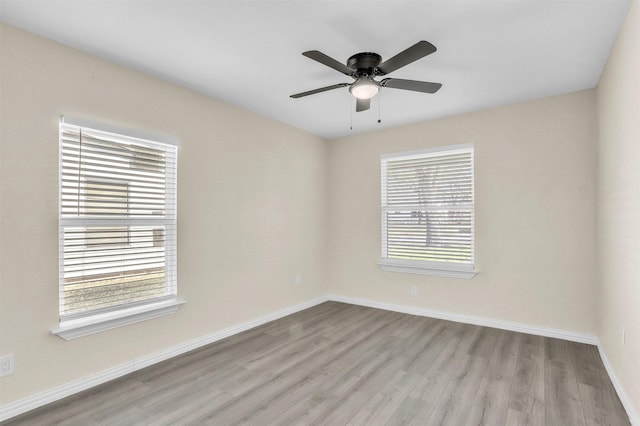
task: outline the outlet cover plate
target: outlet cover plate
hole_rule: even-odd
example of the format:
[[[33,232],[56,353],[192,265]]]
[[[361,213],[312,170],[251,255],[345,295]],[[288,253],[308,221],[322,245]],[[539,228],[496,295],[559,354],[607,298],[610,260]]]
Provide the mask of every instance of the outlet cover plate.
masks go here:
[[[15,363],[13,354],[11,354],[0,357],[0,377],[6,376],[14,373],[14,367]]]

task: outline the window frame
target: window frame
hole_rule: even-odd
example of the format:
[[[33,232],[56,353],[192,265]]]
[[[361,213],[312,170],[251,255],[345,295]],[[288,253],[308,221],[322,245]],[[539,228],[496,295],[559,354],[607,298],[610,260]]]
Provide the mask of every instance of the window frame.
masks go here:
[[[474,144],[461,144],[455,145],[435,147],[426,149],[385,154],[380,155],[381,187],[381,257],[377,264],[383,271],[438,276],[466,279],[472,279],[477,273],[475,266],[475,165],[474,159],[475,155]],[[398,210],[397,206],[386,204],[387,192],[387,165],[389,161],[405,159],[414,159],[433,158],[464,152],[471,153],[470,161],[472,200],[470,204],[461,209],[454,204],[429,207],[425,204],[412,206],[419,210],[429,210],[452,211],[459,210],[470,211],[471,220],[470,251],[470,261],[466,262],[444,261],[433,261],[393,258],[388,256],[387,212]]]
[[[165,136],[114,127],[81,119],[61,116],[59,126],[59,215],[59,256],[60,260],[59,289],[60,294],[58,309],[60,316],[58,327],[52,328],[51,332],[66,340],[72,339],[176,312],[185,301],[178,299],[177,284],[177,157],[179,144],[177,140]],[[166,203],[164,207],[165,214],[157,218],[153,218],[153,213],[140,217],[132,216],[131,205],[131,180],[124,175],[120,176],[116,173],[112,177],[96,179],[77,176],[86,182],[97,181],[101,184],[126,186],[127,211],[112,217],[88,214],[86,209],[76,215],[63,213],[63,129],[69,127],[87,130],[96,133],[104,134],[112,142],[125,144],[130,143],[170,152],[168,168],[174,170],[165,172]],[[91,229],[95,232],[103,227],[108,228],[115,228],[120,226],[127,229],[127,242],[121,246],[123,250],[133,248],[131,229],[150,227],[152,247],[163,247],[163,286],[167,295],[142,300],[128,299],[116,305],[105,308],[101,307],[86,312],[65,314],[64,310],[65,274],[65,228],[75,233],[77,228]],[[156,240],[157,229],[163,229],[161,246]],[[78,194],[78,205],[94,202],[99,205],[95,200],[81,199]]]

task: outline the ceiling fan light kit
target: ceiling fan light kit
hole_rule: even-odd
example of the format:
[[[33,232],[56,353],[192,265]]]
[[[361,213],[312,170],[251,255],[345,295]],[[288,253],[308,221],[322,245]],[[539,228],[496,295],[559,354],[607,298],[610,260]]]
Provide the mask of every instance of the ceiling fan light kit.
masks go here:
[[[379,92],[380,88],[380,83],[376,82],[371,78],[361,77],[349,86],[349,92],[355,97],[359,99],[369,99],[375,96]]]
[[[379,54],[371,52],[364,52],[353,55],[348,59],[346,65],[316,50],[303,52],[303,55],[354,79],[353,83],[341,83],[291,95],[290,98],[298,98],[326,91],[348,86],[351,94],[357,99],[356,106],[356,112],[364,111],[370,109],[370,99],[376,95],[382,87],[386,87],[428,93],[436,93],[443,84],[437,83],[399,79],[386,78],[380,81],[375,80],[374,77],[388,74],[436,51],[436,47],[430,43],[423,40],[404,50],[393,57],[383,62]]]

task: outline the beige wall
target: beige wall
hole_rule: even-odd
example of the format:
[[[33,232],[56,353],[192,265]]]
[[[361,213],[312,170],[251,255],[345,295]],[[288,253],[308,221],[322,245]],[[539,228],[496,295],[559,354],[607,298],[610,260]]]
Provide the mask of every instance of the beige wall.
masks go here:
[[[0,379],[0,405],[68,382],[245,321],[324,295],[325,265],[325,205],[327,148],[323,139],[68,48],[2,24],[0,50],[2,54],[0,74],[1,107],[0,194],[1,204],[0,354],[15,353],[16,374]],[[62,113],[124,127],[179,137],[178,251],[179,295],[188,302],[176,314],[67,342],[50,334],[49,329],[57,325],[58,247],[57,223],[58,147],[58,118]],[[295,286],[296,274],[302,275],[302,285]]]
[[[596,107],[594,90],[571,94],[341,139],[330,142],[329,235],[329,292],[341,295],[452,313],[592,334],[596,333],[595,227]],[[475,250],[478,275],[470,280],[406,274],[381,271],[376,264],[380,257],[380,154],[464,143],[475,143],[476,246]],[[408,296],[411,284],[418,287],[418,297]]]
[[[600,307],[599,337],[603,347],[629,400],[634,407],[636,419],[640,419],[640,3],[636,0],[632,4],[597,89],[599,116],[600,139],[598,149],[598,248],[600,292],[598,296]],[[623,344],[623,331],[626,336],[626,344]]]

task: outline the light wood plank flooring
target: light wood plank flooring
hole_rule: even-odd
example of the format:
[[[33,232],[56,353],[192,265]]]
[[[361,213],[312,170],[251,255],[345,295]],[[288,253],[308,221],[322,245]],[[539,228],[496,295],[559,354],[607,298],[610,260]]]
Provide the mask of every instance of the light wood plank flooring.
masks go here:
[[[628,425],[629,421],[594,346],[554,339],[332,302],[328,302],[226,339],[10,420],[7,425],[228,425],[233,424],[262,425],[383,425],[417,424],[425,425]]]

